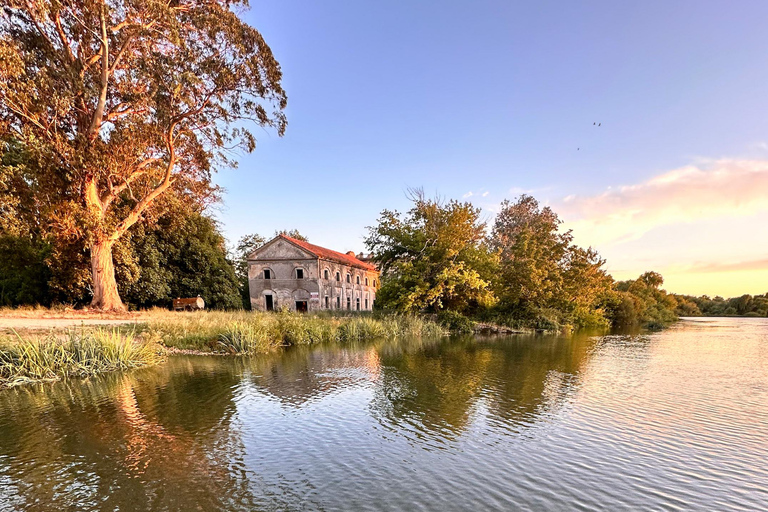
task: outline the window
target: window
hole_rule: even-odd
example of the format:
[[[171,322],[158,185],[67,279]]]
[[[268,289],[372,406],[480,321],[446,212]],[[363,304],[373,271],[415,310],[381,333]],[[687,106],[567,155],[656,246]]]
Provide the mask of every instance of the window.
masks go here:
[[[373,287],[375,288],[377,285],[377,283],[375,279],[373,281]]]
[[[361,284],[360,278],[359,274],[357,277],[356,275],[356,284]]]
[[[271,279],[271,270],[269,269],[264,269],[263,274],[264,272],[264,279]]]
[[[336,309],[341,309],[341,300],[339,296],[337,296],[336,299]]]
[[[346,281],[347,283],[351,283],[351,276],[352,275],[348,274],[346,276]]]
[[[324,272],[324,279],[328,280],[330,275],[329,270],[325,269]]]
[[[359,311],[360,311],[360,298],[357,298],[356,301],[356,310]]]
[[[365,281],[365,286],[369,286],[369,280],[366,276]]]
[[[347,297],[347,310],[351,310],[351,301],[350,297]]]
[[[336,272],[336,276],[335,277],[337,282],[340,282],[340,272]]]
[[[300,268],[298,269],[296,269],[296,278],[299,279],[303,279],[304,277],[304,270]]]
[[[330,308],[330,300],[328,296],[325,296],[325,308],[328,309]]]
[[[369,300],[367,297],[365,300],[365,310],[368,310],[369,308]]]

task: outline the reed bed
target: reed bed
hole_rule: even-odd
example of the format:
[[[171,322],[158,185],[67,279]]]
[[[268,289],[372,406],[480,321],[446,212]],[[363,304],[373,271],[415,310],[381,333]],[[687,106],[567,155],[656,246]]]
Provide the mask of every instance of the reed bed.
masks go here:
[[[246,312],[206,312],[174,313],[163,311],[150,311],[143,333],[148,339],[176,349],[236,354],[249,354],[269,352],[280,347],[335,342],[347,342],[374,339],[396,339],[408,337],[438,337],[446,334],[444,328],[432,321],[418,317],[390,315],[378,317],[371,315],[300,314],[285,311],[276,313]]]
[[[161,348],[154,344],[138,341],[133,334],[117,330],[96,329],[89,331],[69,331],[63,335],[50,334],[43,336],[21,336],[17,334],[15,340],[6,340],[0,350],[0,384],[8,386],[35,381],[48,381],[73,376],[83,377],[111,371],[127,369],[156,364],[163,359]]]

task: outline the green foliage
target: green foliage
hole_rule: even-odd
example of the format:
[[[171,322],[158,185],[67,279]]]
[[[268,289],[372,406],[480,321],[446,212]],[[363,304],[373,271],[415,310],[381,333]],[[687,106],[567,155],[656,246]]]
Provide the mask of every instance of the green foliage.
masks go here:
[[[267,241],[264,237],[254,233],[241,237],[236,245],[234,258],[235,264],[235,273],[238,284],[238,288],[240,295],[243,309],[251,309],[250,298],[247,258],[249,254],[262,245]]]
[[[612,317],[615,325],[631,325],[638,324],[648,328],[662,328],[676,321],[678,317],[676,310],[678,303],[674,296],[659,287],[664,283],[661,275],[655,272],[646,272],[635,280],[623,281],[616,284],[616,294],[613,299],[612,307],[613,311]]]
[[[678,302],[677,312],[681,316],[735,316],[768,317],[768,293],[754,296],[748,294],[728,299],[718,296],[711,298],[706,295],[699,297],[680,295],[674,295]]]
[[[405,313],[448,310],[467,312],[491,305],[496,301],[490,287],[489,274],[495,265],[494,258],[484,243],[484,225],[479,219],[480,210],[470,204],[451,201],[445,204],[438,200],[427,200],[421,191],[413,193],[413,208],[404,216],[395,211],[383,210],[377,226],[369,228],[366,244],[373,253],[382,273],[382,283],[376,299],[377,306]]]
[[[448,330],[454,334],[470,334],[474,332],[475,322],[460,313],[449,310],[444,310],[437,314],[437,322]]]
[[[6,341],[6,346],[0,349],[0,383],[7,385],[15,385],[37,380],[56,380],[63,377],[93,375],[99,373],[156,364],[162,360],[158,347],[151,344],[136,342],[132,334],[124,334],[117,330],[98,330],[89,332],[70,331],[63,341],[52,335],[41,337],[19,337],[14,341]]]
[[[514,203],[504,200],[493,227],[489,243],[498,253],[500,261],[500,274],[494,281],[494,288],[500,300],[497,312],[499,316],[518,320],[525,326],[538,329],[557,330],[571,326],[584,327],[604,326],[609,323],[605,303],[611,293],[612,279],[603,268],[605,262],[592,248],[584,249],[573,244],[571,232],[559,232],[560,219],[549,207],[543,207],[531,196],[523,195]]]
[[[28,171],[35,177],[28,182],[37,214],[53,236],[78,241],[103,270],[92,275],[93,306],[121,309],[111,265],[113,245],[136,223],[153,221],[165,211],[168,195],[175,195],[204,206],[216,197],[218,191],[210,179],[216,169],[229,164],[232,149],[254,150],[255,139],[248,126],[272,127],[282,136],[287,125],[284,112],[287,102],[281,83],[281,69],[260,33],[237,16],[244,3],[227,1],[185,2],[110,0],[95,2],[8,1],[3,4],[3,21],[0,25],[0,141],[17,141],[26,150]],[[8,211],[24,206],[19,196],[6,203]],[[7,186],[8,174],[0,173],[0,195]]]
[[[432,337],[445,335],[445,330],[434,322],[418,317],[399,315],[376,316],[359,314],[337,316],[326,313],[316,315],[282,311],[276,313],[254,312],[215,312],[173,313],[165,311],[156,311],[151,313],[150,319],[144,329],[148,339],[162,343],[167,347],[229,353],[261,353],[285,346],[357,341],[380,338],[387,339]]]
[[[227,257],[225,241],[213,219],[194,211],[181,210],[165,216],[153,227],[138,225],[116,250],[116,269],[120,278],[122,294],[128,303],[143,308],[159,305],[169,307],[173,298],[201,296],[206,302],[206,306],[215,309],[238,309],[242,307],[234,267]]]
[[[48,282],[51,276],[51,272],[45,262],[50,253],[50,245],[24,237],[0,234],[0,306],[36,305],[50,305]]]

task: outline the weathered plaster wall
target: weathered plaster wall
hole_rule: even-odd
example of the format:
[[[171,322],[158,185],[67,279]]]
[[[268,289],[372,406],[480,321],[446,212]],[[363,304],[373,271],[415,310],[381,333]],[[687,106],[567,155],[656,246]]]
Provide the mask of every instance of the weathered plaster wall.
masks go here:
[[[363,311],[372,309],[379,278],[377,273],[352,267],[331,261],[322,260],[284,240],[278,239],[251,255],[248,260],[248,273],[251,308],[255,310],[266,310],[266,295],[272,295],[275,309],[285,308],[296,310],[296,300],[307,300],[310,312],[324,309],[359,310]],[[296,268],[301,268],[304,272],[304,279],[297,279]],[[271,279],[264,279],[264,269],[270,269]],[[351,277],[347,283],[347,274]],[[335,279],[338,272],[339,280]]]

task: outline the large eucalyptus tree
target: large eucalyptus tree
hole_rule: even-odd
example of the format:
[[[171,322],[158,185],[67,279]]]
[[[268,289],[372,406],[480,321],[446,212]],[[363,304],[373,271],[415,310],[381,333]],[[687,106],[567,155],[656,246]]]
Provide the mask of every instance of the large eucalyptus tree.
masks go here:
[[[112,250],[115,244],[135,223],[156,218],[162,211],[165,196],[187,196],[191,202],[203,200],[216,192],[210,176],[218,167],[230,164],[233,149],[254,150],[255,140],[248,126],[270,127],[284,134],[286,97],[281,85],[282,73],[279,65],[260,33],[241,19],[235,11],[246,6],[242,1],[210,0],[0,0],[0,137],[24,145],[39,172],[34,183],[41,214],[59,236],[80,237],[91,258],[93,306],[107,310],[123,310],[115,278]]]

